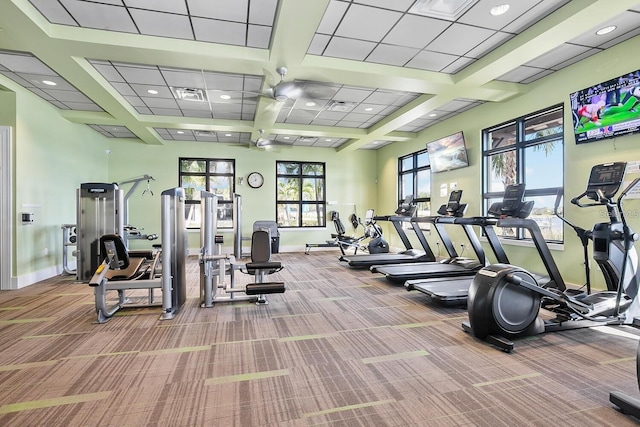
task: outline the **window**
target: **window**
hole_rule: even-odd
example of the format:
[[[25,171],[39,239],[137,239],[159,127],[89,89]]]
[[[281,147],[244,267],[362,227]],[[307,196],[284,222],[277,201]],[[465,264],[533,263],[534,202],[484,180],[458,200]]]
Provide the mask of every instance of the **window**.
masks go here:
[[[563,188],[564,165],[563,158],[563,105],[558,105],[542,111],[536,112],[490,128],[483,130],[483,196],[485,213],[490,204],[501,200],[506,185],[517,183],[524,183],[526,187],[525,199],[536,202],[530,217],[537,222],[546,240],[552,242],[563,242],[563,230],[562,223],[554,214],[554,207],[557,191]],[[503,236],[518,239],[526,239],[531,238],[525,230],[502,229]]]
[[[322,227],[326,226],[325,207],[325,163],[278,161],[276,165],[277,199],[276,204],[278,227]]]
[[[406,196],[413,195],[414,199],[417,204],[416,216],[430,216],[431,174],[429,158],[427,149],[398,158],[399,159],[398,168],[399,173],[398,190],[398,205],[402,202]]]
[[[187,228],[199,228],[201,220],[200,195],[201,190],[206,190],[218,196],[218,217],[217,226],[220,230],[233,228],[233,195],[235,191],[235,161],[231,159],[183,158],[179,158],[179,185],[185,189],[186,198],[185,203],[185,221]]]

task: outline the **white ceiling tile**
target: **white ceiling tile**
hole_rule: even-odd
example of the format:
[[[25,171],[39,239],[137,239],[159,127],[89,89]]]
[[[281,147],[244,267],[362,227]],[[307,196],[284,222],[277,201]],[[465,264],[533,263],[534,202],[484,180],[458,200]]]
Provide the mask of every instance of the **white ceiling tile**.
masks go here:
[[[339,25],[335,34],[342,37],[373,41],[379,42],[401,17],[402,13],[353,4],[348,10]]]
[[[463,57],[459,57],[454,61],[450,64],[441,70],[441,72],[450,74],[454,74],[460,71],[471,64],[476,61],[475,59]]]
[[[598,25],[598,26],[587,31],[580,36],[568,41],[571,43],[592,47],[598,47],[617,37],[630,31],[637,30],[640,25],[640,14],[628,11]],[[596,31],[604,27],[610,26],[611,25],[615,25],[616,29],[608,34],[601,36],[597,35]]]
[[[135,93],[143,99],[147,97],[164,98],[168,98],[173,99],[173,95],[167,86],[146,85],[138,84],[132,84],[131,86]],[[158,94],[150,94],[147,90],[154,90],[158,92]]]
[[[599,49],[589,49],[580,54],[572,57],[567,58],[562,62],[555,65],[550,69],[554,70],[559,70],[587,58],[588,57],[596,54],[602,51]]]
[[[274,24],[275,15],[278,3],[278,0],[254,0],[250,2],[249,9],[249,23],[270,26]]]
[[[402,96],[402,94],[394,92],[387,91],[381,90],[377,90],[373,92],[364,100],[366,104],[372,104],[384,106],[388,106],[393,104],[397,102]]]
[[[64,103],[56,101],[50,101],[51,104],[62,110],[68,110],[71,108],[67,106]]]
[[[193,40],[194,38],[189,17],[181,15],[135,9],[130,9],[129,11],[135,22],[141,34]]]
[[[145,107],[146,105],[142,100],[140,97],[127,95],[128,96],[123,96],[126,101],[130,104],[135,107]]]
[[[153,114],[151,110],[146,107],[134,107],[136,111],[140,114],[145,115],[151,115]]]
[[[46,90],[43,89],[46,93],[53,97],[57,100],[63,102],[69,101],[69,102],[92,103],[90,99],[81,93],[76,91],[62,91],[54,89],[50,89]]]
[[[60,0],[66,8],[80,25],[80,26],[98,29],[132,33],[138,33],[136,28],[126,9],[122,7],[105,4],[84,2],[75,0]]]
[[[478,44],[473,48],[463,55],[467,57],[477,59],[483,56],[489,52],[497,48],[515,36],[512,34],[501,32],[497,32]]]
[[[12,54],[0,52],[0,63],[9,70],[18,73],[28,73],[52,76],[57,76],[57,74],[38,59],[30,55]]]
[[[395,0],[391,1],[387,0],[353,0],[353,3],[357,3],[381,8],[384,9],[390,9],[398,11],[405,12],[412,6],[415,0]]]
[[[209,103],[204,101],[194,101],[176,100],[177,104],[180,109],[184,111],[186,110],[190,110],[205,111],[210,112],[211,108]],[[150,103],[150,106],[161,106],[158,104],[154,105]],[[174,105],[169,108],[175,108],[175,103]],[[174,100],[169,100],[172,101]]]
[[[554,72],[552,71],[554,70],[542,70],[542,71],[527,78],[522,81],[521,83],[526,84],[528,84],[546,76]]]
[[[337,37],[333,37],[325,50],[324,56],[329,56],[347,59],[362,60],[375,48],[376,44],[372,42]]]
[[[192,16],[196,16],[243,23],[247,23],[248,5],[248,0],[187,0],[190,12]]]
[[[72,110],[85,111],[102,111],[104,110],[97,105],[93,103],[87,103],[68,101],[64,101],[64,103],[68,108]]]
[[[329,42],[332,36],[321,34],[315,34],[309,47],[308,53],[312,55],[322,55],[326,46]]]
[[[188,14],[185,1],[167,0],[123,0],[126,6],[136,8],[180,14],[184,15]]]
[[[349,3],[343,1],[331,0],[326,9],[322,19],[317,29],[317,33],[327,34],[332,35],[335,31],[349,5]]]
[[[39,89],[34,87],[35,88],[29,88],[32,92],[44,99],[48,101],[52,101],[56,99],[49,95],[45,92]]]
[[[71,16],[62,6],[58,1],[46,0],[29,0],[40,12],[44,16],[51,22],[57,24],[76,26],[78,25]]]
[[[338,120],[332,120],[316,118],[311,124],[313,125],[322,126],[335,126],[338,122]]]
[[[419,49],[407,47],[387,45],[385,44],[379,44],[366,59],[367,62],[371,62],[391,65],[402,66],[407,63],[410,59],[418,53]]]
[[[639,27],[635,29],[624,34],[622,34],[617,37],[606,42],[599,46],[599,48],[606,49],[636,36],[640,35],[640,25]]]
[[[427,46],[427,50],[456,55],[463,55],[471,50],[494,34],[495,31],[485,29],[461,24],[454,23],[449,27],[431,43]]]
[[[404,15],[398,23],[388,34],[383,40],[384,43],[418,48],[424,47],[451,25],[451,23],[446,21],[421,16],[411,15]]]
[[[124,96],[137,96],[135,91],[133,90],[129,84],[125,83],[117,82],[113,82],[112,85],[116,90],[119,93]],[[147,94],[145,93],[145,95],[149,95]]]
[[[213,117],[213,118],[217,119],[236,120],[240,120],[242,116],[241,117],[241,113],[229,112],[221,111],[223,112],[215,112],[214,110]]]
[[[507,12],[499,16],[493,16],[490,12],[491,8],[506,3],[506,0],[480,0],[460,17],[458,21],[460,23],[491,29],[499,30],[510,24],[513,20],[522,15],[539,3],[541,0],[519,0],[509,2],[509,8]]]
[[[198,110],[186,109],[182,109],[184,116],[187,117],[209,118],[212,118],[213,116],[210,110]]]
[[[348,102],[361,102],[368,98],[371,94],[373,90],[344,87],[337,91],[334,97],[334,100]]]
[[[562,6],[568,3],[571,0],[541,0],[534,7],[522,15],[517,17],[502,29],[502,31],[518,34],[550,14]]]
[[[520,66],[504,74],[497,78],[497,80],[510,82],[519,83],[528,78],[539,73],[543,69],[537,68],[524,66]]]
[[[175,87],[198,88],[203,89],[205,86],[205,82],[202,71],[188,70],[173,69],[161,68],[160,71],[168,86]]]
[[[184,116],[181,110],[177,109],[152,108],[150,108],[153,114],[157,115],[174,116],[182,117]]]
[[[410,62],[406,64],[406,67],[434,71],[439,71],[445,68],[459,57],[442,53],[426,51],[420,51]]]
[[[248,27],[247,40],[247,46],[252,47],[266,49],[270,46],[271,32],[271,27],[250,24]]]
[[[196,38],[195,40],[234,45],[245,45],[246,29],[246,24],[231,22],[199,18],[192,18],[192,22]]]
[[[244,90],[243,83],[244,85],[244,80],[243,76],[239,75],[224,74],[220,73],[215,73],[205,72],[204,76],[206,88],[210,90],[241,91]]]
[[[147,67],[127,66],[122,66],[120,65],[115,67],[122,76],[128,83],[133,84],[161,85],[165,85],[164,77],[156,67],[152,68]]]
[[[573,58],[591,49],[585,46],[580,46],[573,44],[565,43],[524,64],[528,66],[540,68],[552,68],[558,64],[563,62],[569,58]]]
[[[29,82],[31,86],[33,86],[45,90],[50,89],[72,91],[77,91],[77,89],[62,78],[58,76],[46,76],[34,74],[24,73],[20,73],[21,77]],[[45,80],[57,83],[53,86],[43,83],[44,79]]]
[[[117,71],[111,64],[107,64],[92,62],[92,64],[96,69],[107,81],[112,82],[123,82],[125,81],[122,77]]]

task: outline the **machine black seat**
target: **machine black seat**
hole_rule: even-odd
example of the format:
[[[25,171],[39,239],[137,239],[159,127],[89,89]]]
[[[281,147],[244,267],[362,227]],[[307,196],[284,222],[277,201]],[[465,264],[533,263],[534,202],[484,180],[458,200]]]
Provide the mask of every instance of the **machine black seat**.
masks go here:
[[[286,289],[284,283],[280,282],[265,282],[263,283],[253,283],[246,285],[245,292],[248,295],[257,295],[279,293],[284,293]]]

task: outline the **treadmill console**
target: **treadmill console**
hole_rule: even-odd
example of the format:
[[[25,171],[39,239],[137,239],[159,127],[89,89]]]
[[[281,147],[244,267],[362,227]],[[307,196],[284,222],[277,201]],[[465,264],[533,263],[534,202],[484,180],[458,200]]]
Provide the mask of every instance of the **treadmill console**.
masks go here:
[[[462,195],[462,190],[455,190],[450,193],[450,196],[447,204],[441,206],[437,211],[439,215],[448,216],[453,216],[460,217],[464,216],[467,206],[467,204],[461,204],[460,202]]]
[[[417,208],[413,195],[408,195],[398,207],[395,212],[396,215],[403,216],[412,217],[414,214]]]
[[[504,217],[525,218],[529,216],[533,207],[534,203],[533,201],[524,201],[525,185],[521,183],[508,185],[505,190],[502,202],[492,204],[488,211],[491,216]]]
[[[585,194],[589,199],[600,202],[603,199],[611,200],[618,191],[624,179],[626,168],[626,162],[616,162],[597,165],[593,166],[589,178],[589,180]]]

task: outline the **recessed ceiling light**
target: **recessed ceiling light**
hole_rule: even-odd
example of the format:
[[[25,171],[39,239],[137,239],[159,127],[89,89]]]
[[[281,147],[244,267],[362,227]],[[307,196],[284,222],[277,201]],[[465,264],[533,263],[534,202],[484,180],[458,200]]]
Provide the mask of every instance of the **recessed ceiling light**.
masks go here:
[[[181,130],[177,131],[177,134],[184,134],[184,131],[179,131]]]
[[[231,96],[227,94],[222,94],[224,95],[220,95],[220,98],[226,100],[231,99]]]
[[[615,25],[611,25],[600,29],[597,31],[596,32],[597,35],[605,35],[612,32],[613,31],[617,28]]]
[[[226,137],[230,137],[233,135],[229,133],[226,133],[225,135]]]
[[[379,143],[379,141],[373,141],[372,144],[374,145],[378,145]]]
[[[507,12],[510,8],[509,4],[502,4],[491,8],[490,10],[490,14],[494,16],[499,16]]]
[[[330,138],[328,138],[324,140],[327,142],[332,142],[332,139]]]
[[[158,91],[153,89],[151,89],[147,90],[148,93],[153,95],[157,95],[159,93]]]
[[[49,86],[56,86],[57,84],[58,83],[48,80],[43,80],[42,83]]]
[[[312,101],[307,101],[305,105],[309,107],[312,107],[316,105],[316,103]]]
[[[427,116],[431,117],[435,117],[438,115],[436,113],[432,113]]]
[[[284,136],[284,139],[290,139],[290,137],[288,136]]]
[[[119,131],[119,128],[115,127],[111,130],[115,131]]]
[[[374,109],[372,107],[368,107],[363,110],[367,111],[371,111]]]

